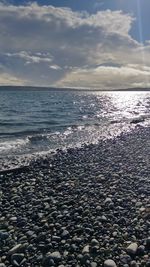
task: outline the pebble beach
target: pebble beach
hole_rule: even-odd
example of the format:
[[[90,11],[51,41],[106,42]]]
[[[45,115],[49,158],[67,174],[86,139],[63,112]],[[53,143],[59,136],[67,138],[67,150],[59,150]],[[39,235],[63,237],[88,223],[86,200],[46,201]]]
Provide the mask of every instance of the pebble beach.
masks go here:
[[[15,170],[11,170],[0,173],[0,267],[22,266],[35,267],[47,267],[51,266],[68,267],[78,267],[82,266],[95,267],[99,266],[110,267],[150,267],[150,175],[149,171],[150,153],[150,145],[149,140],[150,128],[144,128],[139,126],[130,133],[123,134],[114,139],[99,142],[99,144],[84,145],[80,148],[71,148],[66,151],[58,150],[56,154],[35,161],[27,167],[23,167]]]

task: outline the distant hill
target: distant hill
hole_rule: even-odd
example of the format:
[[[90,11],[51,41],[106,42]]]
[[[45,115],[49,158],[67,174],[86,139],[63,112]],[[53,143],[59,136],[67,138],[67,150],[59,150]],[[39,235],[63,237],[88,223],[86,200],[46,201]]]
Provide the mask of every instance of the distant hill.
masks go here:
[[[32,86],[0,86],[0,91],[5,90],[10,91],[17,90],[28,91],[32,90],[39,91],[43,90],[46,91],[44,90],[53,91],[120,91],[118,92],[125,91],[123,92],[132,91],[146,91],[150,92],[150,88],[135,88],[119,89],[110,89],[112,90],[104,89],[98,89],[92,88],[94,89],[78,88],[64,88],[48,87]]]

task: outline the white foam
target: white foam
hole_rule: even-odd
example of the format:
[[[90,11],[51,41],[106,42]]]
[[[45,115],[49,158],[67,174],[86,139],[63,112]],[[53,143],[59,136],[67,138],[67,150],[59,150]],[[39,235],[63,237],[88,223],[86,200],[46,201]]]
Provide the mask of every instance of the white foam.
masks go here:
[[[26,139],[19,139],[7,141],[4,141],[0,143],[0,152],[3,152],[11,150],[16,150],[21,147],[26,145],[29,141],[28,138],[24,138]]]

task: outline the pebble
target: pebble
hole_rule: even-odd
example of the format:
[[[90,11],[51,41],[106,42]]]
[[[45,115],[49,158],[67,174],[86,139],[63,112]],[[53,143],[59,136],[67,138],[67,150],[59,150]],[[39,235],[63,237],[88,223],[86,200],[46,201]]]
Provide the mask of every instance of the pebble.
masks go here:
[[[62,238],[65,239],[69,238],[69,236],[70,236],[68,231],[66,230],[65,229],[61,235]]]
[[[140,245],[137,250],[137,255],[143,256],[145,253],[145,246],[144,245]]]
[[[22,245],[23,244],[18,244],[16,245],[8,251],[8,255],[11,255],[17,252],[21,249]]]
[[[104,267],[117,267],[116,263],[112,260],[110,259],[106,260],[104,263]]]
[[[20,266],[24,261],[25,260],[24,255],[25,254],[13,254],[11,257],[11,263],[16,266]]]
[[[136,254],[138,247],[137,243],[131,243],[127,248],[126,250],[128,254],[132,256]]]
[[[51,262],[57,263],[61,261],[61,253],[60,255],[59,251],[54,251],[56,252],[48,253],[45,257],[43,263],[43,264],[47,266],[51,263],[53,263]]]
[[[89,253],[89,245],[87,245],[83,248],[82,253],[82,254]]]
[[[139,266],[136,261],[131,261],[130,266],[131,267],[139,267]]]
[[[41,158],[32,163],[28,170],[3,174],[0,178],[0,225],[0,267],[11,266],[40,266],[47,267],[51,266],[58,267],[78,267],[82,266],[87,267],[107,266],[138,267],[149,267],[150,245],[149,231],[150,227],[149,214],[150,207],[149,200],[150,187],[148,178],[149,176],[148,167],[149,143],[147,137],[142,134],[132,135],[131,133],[117,137],[113,140],[100,141],[100,144],[85,146],[67,151],[59,151],[51,157]]]
[[[150,248],[150,238],[149,236],[146,240],[146,246],[149,250]]]
[[[10,235],[6,232],[0,231],[0,240],[6,240],[9,236]]]
[[[95,246],[99,245],[99,243],[96,239],[92,239],[91,242],[91,246]]]
[[[91,267],[97,267],[98,266],[96,262],[91,262]]]

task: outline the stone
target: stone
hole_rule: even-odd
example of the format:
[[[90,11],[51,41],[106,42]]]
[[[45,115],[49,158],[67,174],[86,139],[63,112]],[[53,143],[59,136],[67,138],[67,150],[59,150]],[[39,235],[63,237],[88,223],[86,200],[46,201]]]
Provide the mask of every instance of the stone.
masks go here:
[[[47,253],[43,261],[43,265],[46,266],[51,266],[53,265],[49,265],[52,264],[52,260],[54,263],[57,263],[61,261],[61,253],[60,255],[59,251],[54,251],[56,252],[48,253]]]
[[[97,267],[97,263],[95,262],[91,262],[91,267]]]
[[[136,254],[138,247],[137,243],[131,243],[127,248],[126,250],[128,254],[132,256]]]
[[[24,262],[25,258],[24,259],[24,254],[16,254],[18,253],[14,254],[11,256],[11,263],[16,266],[19,266]]]
[[[144,245],[140,245],[137,250],[137,255],[143,256],[145,253],[145,246]]]
[[[110,259],[106,260],[104,263],[104,267],[117,267],[116,263],[112,260]]]
[[[146,248],[149,249],[150,249],[150,238],[149,236],[146,240]]]
[[[120,260],[122,264],[126,264],[130,262],[131,261],[131,257],[127,254],[121,254],[120,256]]]
[[[107,197],[104,202],[106,204],[112,202],[112,199],[108,197]]]
[[[0,231],[0,240],[4,240],[8,238],[9,236],[10,235],[6,232]]]
[[[91,242],[91,246],[95,246],[99,245],[99,243],[96,239],[92,239]]]
[[[83,248],[82,253],[82,254],[89,253],[89,245],[87,245]]]
[[[17,252],[21,249],[22,245],[23,244],[18,244],[16,245],[11,249],[8,251],[8,255],[11,255]]]
[[[130,266],[133,267],[138,267],[139,266],[136,261],[131,261]]]
[[[68,231],[66,230],[64,230],[61,236],[64,240],[65,239],[69,238],[69,236],[70,236]]]

